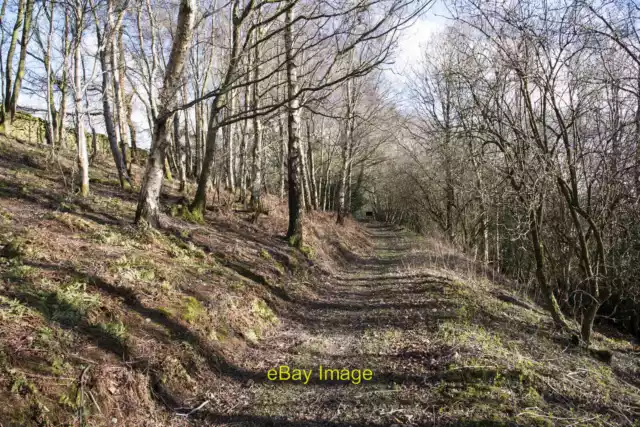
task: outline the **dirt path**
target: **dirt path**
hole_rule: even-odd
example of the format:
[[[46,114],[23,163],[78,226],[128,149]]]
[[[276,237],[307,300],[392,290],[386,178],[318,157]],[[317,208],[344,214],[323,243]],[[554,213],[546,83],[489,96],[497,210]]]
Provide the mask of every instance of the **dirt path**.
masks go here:
[[[269,337],[263,348],[255,352],[255,362],[250,370],[264,374],[246,384],[246,401],[234,412],[209,418],[209,422],[217,425],[355,426],[384,425],[429,425],[437,416],[435,403],[430,395],[434,376],[450,356],[445,349],[433,345],[432,336],[440,319],[452,308],[445,297],[446,279],[412,267],[416,262],[410,250],[415,241],[406,234],[382,225],[370,225],[368,229],[376,243],[375,254],[372,258],[359,259],[323,286],[317,288],[317,298],[296,302],[297,310],[278,336]],[[281,381],[266,378],[270,368],[278,370],[280,366],[287,366],[291,376],[296,368],[307,370],[308,379]],[[351,381],[330,380],[326,369],[349,369]],[[366,369],[370,370],[372,379],[354,384]],[[320,365],[326,374],[319,378]],[[286,379],[286,368],[281,368]]]

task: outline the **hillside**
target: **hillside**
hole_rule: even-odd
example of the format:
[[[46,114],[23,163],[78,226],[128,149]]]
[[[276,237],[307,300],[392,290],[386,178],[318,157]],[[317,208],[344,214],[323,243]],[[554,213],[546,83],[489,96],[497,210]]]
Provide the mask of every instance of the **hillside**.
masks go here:
[[[91,169],[91,195],[84,199],[72,195],[73,153],[52,158],[47,149],[0,137],[0,402],[0,425],[89,425],[160,426],[207,425],[339,426],[506,425],[637,425],[640,418],[640,357],[626,337],[595,333],[594,346],[614,352],[610,363],[572,345],[569,335],[555,330],[548,315],[533,303],[492,282],[470,259],[445,245],[381,223],[335,225],[334,215],[317,211],[307,216],[308,247],[302,252],[290,248],[281,233],[286,229],[286,204],[271,196],[265,201],[269,212],[256,222],[226,193],[207,213],[204,223],[191,222],[180,208],[182,198],[171,181],[165,187],[164,204],[169,207],[162,231],[132,227],[137,193],[121,190],[108,157],[98,157]],[[281,366],[313,372],[299,381],[273,381],[268,372]],[[319,379],[319,367],[349,369],[349,378]]]

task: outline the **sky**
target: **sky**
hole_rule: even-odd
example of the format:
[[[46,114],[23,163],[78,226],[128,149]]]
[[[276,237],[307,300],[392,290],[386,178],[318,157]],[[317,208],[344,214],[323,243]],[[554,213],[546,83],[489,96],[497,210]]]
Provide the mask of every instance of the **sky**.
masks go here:
[[[400,93],[405,85],[405,78],[419,63],[425,48],[433,37],[447,25],[446,9],[440,0],[436,0],[433,6],[409,28],[404,29],[399,39],[398,48],[394,56],[394,61],[385,71],[386,79],[393,85],[394,91]],[[139,101],[134,103],[133,120],[139,132],[138,138],[140,148],[148,148],[150,140],[147,122],[143,105]],[[43,88],[36,88],[30,93],[27,89],[21,92],[19,100],[19,106],[43,110],[45,108]],[[29,82],[29,75],[42,75],[43,63],[28,55],[26,63],[27,74],[23,86],[31,86]],[[7,11],[3,24],[6,32],[11,30],[15,21],[15,7],[10,7]],[[90,45],[96,46],[95,38],[89,30],[83,44],[85,49],[93,50]],[[99,132],[104,132],[101,118],[94,116],[94,124]],[[85,56],[87,73],[91,76],[92,63],[90,54]],[[37,55],[42,53],[33,39],[30,44],[30,51]],[[100,72],[95,75],[95,84],[100,85]],[[100,104],[92,103],[92,110],[99,109]],[[9,35],[5,33],[5,48],[7,48]],[[59,41],[54,39],[54,45],[59,45]],[[44,117],[42,112],[39,116]],[[3,56],[2,60],[7,61]],[[7,49],[3,49],[4,54]]]
[[[410,27],[404,30],[400,37],[398,48],[395,57],[395,64],[391,67],[392,75],[391,79],[398,84],[403,84],[403,77],[410,72],[412,68],[418,65],[428,44],[436,36],[438,32],[443,30],[448,22],[446,17],[448,14],[446,9],[440,0],[436,0],[433,6]]]

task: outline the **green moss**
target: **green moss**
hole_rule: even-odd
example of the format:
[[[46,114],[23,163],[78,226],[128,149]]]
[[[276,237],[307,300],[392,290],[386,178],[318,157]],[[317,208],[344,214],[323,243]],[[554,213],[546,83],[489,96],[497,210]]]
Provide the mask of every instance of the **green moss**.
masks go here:
[[[67,374],[72,371],[72,367],[69,363],[64,361],[64,359],[60,356],[54,356],[54,357],[51,363],[51,372],[55,375],[62,376]]]
[[[219,324],[216,328],[211,330],[209,334],[209,338],[215,341],[219,341],[222,342],[226,340],[230,335],[230,330],[228,326],[224,324]]]
[[[289,245],[293,247],[301,248],[302,246],[302,240],[300,236],[299,236],[293,235],[295,236],[290,236],[287,240]]]
[[[112,337],[121,343],[124,343],[127,339],[127,335],[128,337],[126,326],[120,321],[113,322],[109,322],[101,323],[98,326],[101,331],[108,335]]]
[[[176,258],[195,258],[201,260],[206,258],[206,255],[202,249],[198,247],[191,241],[186,242],[175,236],[170,236],[168,240],[168,248],[167,250],[170,255]]]
[[[114,262],[111,269],[114,270],[122,277],[126,279],[135,281],[137,280],[149,282],[153,281],[155,278],[155,269],[153,263],[138,256],[129,256],[124,255]]]
[[[63,212],[75,212],[79,210],[79,208],[76,204],[69,202],[62,201],[64,202],[60,202],[58,209],[59,210]]]
[[[15,394],[37,394],[38,391],[36,387],[32,382],[28,381],[26,377],[21,373],[19,373],[14,376],[11,387],[11,392]]]
[[[35,272],[34,268],[28,265],[24,265],[19,262],[17,263],[11,263],[8,267],[3,277],[5,279],[10,282],[17,282],[26,281],[32,278]]]
[[[172,317],[174,314],[174,310],[170,308],[166,307],[158,307],[157,310],[165,316],[168,317]]]
[[[58,401],[61,405],[66,407],[74,411],[81,407],[81,395],[78,390],[77,386],[73,383],[66,392],[61,395]]]
[[[170,212],[172,217],[180,218],[186,221],[199,224],[204,224],[204,219],[203,214],[198,210],[192,210],[188,207],[180,204],[171,206]]]
[[[258,332],[254,329],[248,329],[242,332],[243,335],[246,340],[256,345],[259,341],[259,330]]]
[[[268,322],[274,324],[278,324],[279,320],[275,313],[271,309],[263,299],[255,298],[252,304],[252,312],[257,315],[262,319]]]
[[[181,314],[182,319],[192,324],[196,323],[201,317],[206,312],[200,301],[195,298],[191,296],[186,296],[183,298],[183,302]]]
[[[19,259],[23,257],[28,254],[28,249],[26,244],[24,240],[20,238],[14,238],[7,241],[4,245],[0,251],[0,257],[11,259]]]
[[[111,179],[107,178],[95,177],[90,178],[90,183],[95,184],[110,185],[108,186],[120,187],[120,182],[118,179],[112,178]]]
[[[259,255],[263,258],[269,260],[273,259],[272,255],[265,249],[263,248],[261,248],[259,252]]]
[[[100,228],[91,235],[91,240],[97,243],[106,244],[113,246],[120,246],[125,244],[126,240],[121,234],[113,231],[109,229]]]
[[[1,208],[0,209],[0,221],[5,223],[9,223],[13,221],[14,215],[9,212]]]
[[[526,391],[522,398],[523,400],[523,404],[529,407],[535,407],[543,405],[543,400],[541,396],[536,389],[530,386]]]
[[[462,345],[476,348],[479,347],[483,350],[484,354],[491,355],[509,355],[507,350],[503,344],[501,337],[488,331],[482,327],[474,324],[465,324],[461,325],[453,322],[444,322],[440,327],[438,332],[440,336],[444,341],[453,345]]]
[[[305,245],[303,245],[298,249],[304,254],[306,258],[311,259],[313,259],[315,256],[315,252],[313,248],[309,246]]]
[[[236,291],[240,291],[244,289],[245,287],[245,283],[240,281],[241,282],[236,282],[231,284],[230,287],[230,289]]]
[[[70,283],[62,286],[54,292],[48,293],[41,293],[40,298],[43,311],[52,320],[65,324],[76,324],[100,306],[100,299],[99,294],[87,292],[85,283],[77,281],[73,281]]]
[[[66,226],[73,231],[78,230],[86,232],[94,231],[97,227],[97,225],[75,215],[65,212],[60,213],[53,213],[52,216],[57,220]]]
[[[17,319],[22,318],[29,309],[28,307],[24,305],[19,301],[14,299],[10,299],[4,296],[0,295],[0,319],[4,320],[13,319]]]

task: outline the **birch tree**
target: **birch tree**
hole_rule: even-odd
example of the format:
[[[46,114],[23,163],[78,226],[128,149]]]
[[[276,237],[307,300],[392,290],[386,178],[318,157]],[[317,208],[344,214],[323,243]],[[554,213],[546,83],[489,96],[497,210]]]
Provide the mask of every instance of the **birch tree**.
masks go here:
[[[160,100],[158,114],[154,121],[152,145],[150,150],[139,196],[135,219],[136,223],[144,222],[156,228],[159,224],[160,210],[159,201],[163,180],[163,170],[173,116],[173,110],[178,98],[182,73],[188,56],[194,27],[196,8],[195,0],[181,0],[176,30],[159,97]]]

